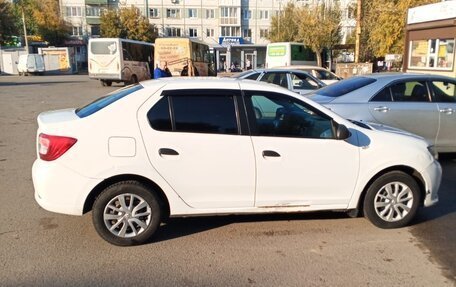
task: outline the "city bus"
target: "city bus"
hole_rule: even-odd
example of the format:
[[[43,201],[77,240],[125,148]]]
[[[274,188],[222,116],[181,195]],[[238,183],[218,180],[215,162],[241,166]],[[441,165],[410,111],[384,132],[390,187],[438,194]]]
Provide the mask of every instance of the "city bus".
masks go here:
[[[317,62],[315,53],[301,43],[285,42],[280,42],[276,43],[271,43],[267,45],[266,58],[265,62],[266,68],[271,68],[281,66],[304,65],[317,65]]]
[[[150,43],[118,38],[94,38],[89,40],[88,57],[89,78],[100,80],[103,86],[111,86],[113,82],[122,82],[126,84],[136,83],[145,80],[150,79],[153,72],[154,62],[154,46]]]
[[[172,76],[216,76],[215,62],[215,58],[209,47],[206,43],[198,41],[194,39],[186,38],[157,38],[155,41],[155,62],[161,65],[161,69],[166,64]]]

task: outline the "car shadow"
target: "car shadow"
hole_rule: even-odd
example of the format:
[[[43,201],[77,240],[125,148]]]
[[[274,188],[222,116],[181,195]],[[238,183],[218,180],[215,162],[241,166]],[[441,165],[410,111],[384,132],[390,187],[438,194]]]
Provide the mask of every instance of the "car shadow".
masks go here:
[[[58,84],[62,84],[69,83],[67,84],[76,83],[83,83],[86,81],[49,81],[45,82],[41,81],[39,82],[0,82],[0,86],[14,86],[18,85],[22,86],[35,85],[47,85]]]
[[[287,221],[308,220],[324,220],[345,219],[349,217],[343,212],[320,211],[318,212],[290,213],[266,214],[233,215],[221,216],[208,216],[179,218],[170,218],[166,223],[162,224],[150,243],[154,243],[192,235],[236,223],[251,222]]]

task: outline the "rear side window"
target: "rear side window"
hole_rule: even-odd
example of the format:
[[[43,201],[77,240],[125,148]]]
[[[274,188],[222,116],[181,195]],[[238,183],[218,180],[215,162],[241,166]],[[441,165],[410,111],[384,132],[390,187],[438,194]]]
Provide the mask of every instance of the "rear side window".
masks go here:
[[[172,129],[171,117],[170,116],[169,101],[168,97],[164,97],[158,101],[147,114],[148,119],[150,124],[153,129],[160,131],[171,131]]]
[[[238,128],[235,105],[234,101],[234,97],[230,96],[171,96],[175,126],[175,131],[180,132],[208,133],[225,134],[238,134]]]
[[[109,105],[122,98],[130,94],[143,88],[143,86],[139,85],[134,85],[136,86],[131,86],[115,91],[111,93],[106,96],[102,97],[87,105],[76,110],[76,115],[82,118],[89,116],[95,113]]]
[[[377,81],[375,79],[364,77],[354,77],[344,80],[337,83],[320,89],[317,93],[324,96],[331,97],[339,97],[346,94],[356,90],[373,83]]]

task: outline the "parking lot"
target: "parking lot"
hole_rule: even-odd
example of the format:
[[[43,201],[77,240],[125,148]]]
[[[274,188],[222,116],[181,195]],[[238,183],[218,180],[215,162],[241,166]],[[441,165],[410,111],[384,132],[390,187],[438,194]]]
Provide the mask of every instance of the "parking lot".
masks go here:
[[[36,117],[42,111],[81,106],[119,87],[103,87],[96,81],[89,80],[87,75],[45,76],[32,77],[0,76],[0,214],[3,219],[0,229],[0,286],[250,286],[456,286],[456,155],[442,156],[443,180],[439,193],[441,202],[436,206],[420,210],[416,219],[410,227],[392,230],[378,229],[363,218],[350,219],[344,213],[324,212],[301,214],[291,214],[170,219],[169,224],[163,224],[154,242],[143,246],[123,248],[111,245],[101,239],[93,227],[90,213],[80,217],[51,213],[41,209],[34,200],[31,167],[36,155]]]

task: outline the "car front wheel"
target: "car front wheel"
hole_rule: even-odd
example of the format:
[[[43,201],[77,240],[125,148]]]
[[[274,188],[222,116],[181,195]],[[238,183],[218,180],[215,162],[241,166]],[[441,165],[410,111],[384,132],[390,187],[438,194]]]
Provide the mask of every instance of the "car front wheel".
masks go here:
[[[420,189],[415,179],[406,173],[398,171],[394,171],[385,174],[376,179],[367,190],[363,205],[364,214],[375,226],[382,228],[397,228],[405,226],[412,220],[416,213],[420,202]]]
[[[154,234],[158,228],[161,220],[161,210],[159,202],[153,191],[139,182],[133,181],[124,181],[112,185],[106,188],[99,196],[96,200],[93,206],[93,221],[95,228],[101,237],[112,244],[122,246],[126,246],[142,244],[148,241]]]

